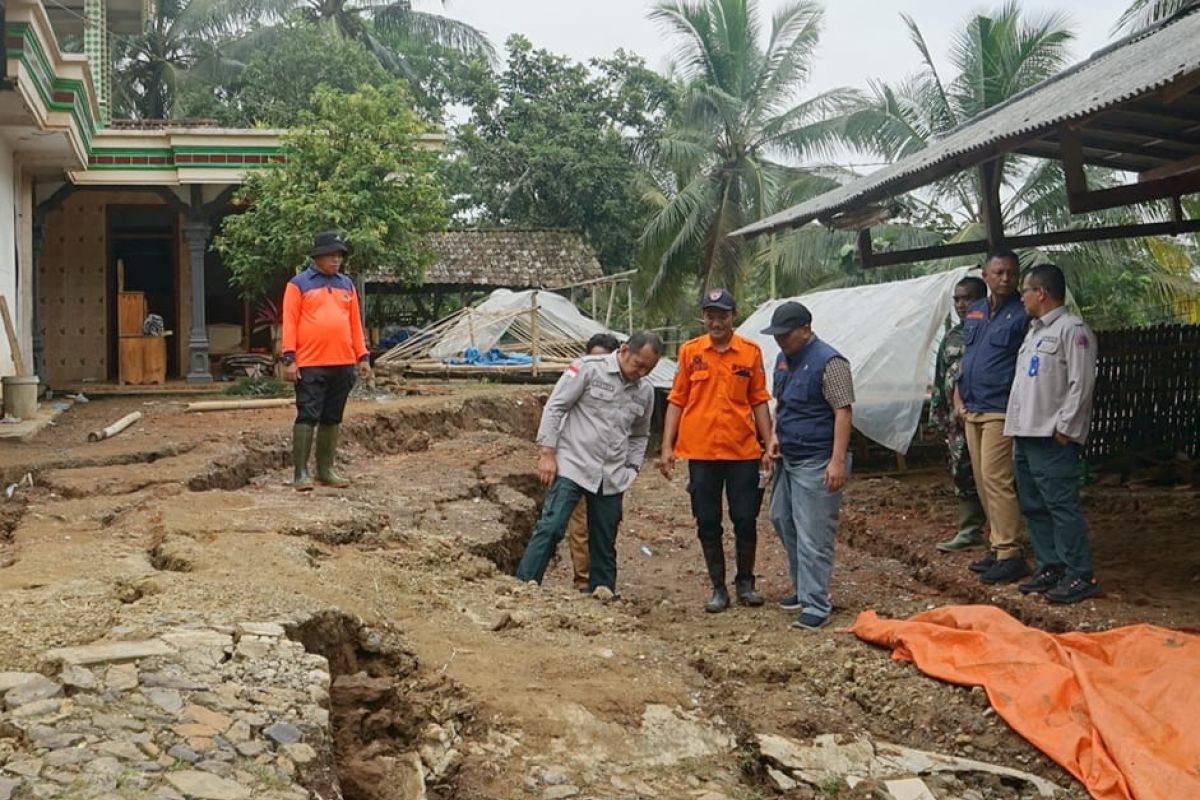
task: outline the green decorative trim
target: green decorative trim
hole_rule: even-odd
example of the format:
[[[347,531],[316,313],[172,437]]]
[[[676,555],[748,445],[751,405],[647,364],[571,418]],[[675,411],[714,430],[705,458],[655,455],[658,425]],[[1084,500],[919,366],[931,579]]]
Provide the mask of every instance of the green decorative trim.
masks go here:
[[[8,22],[7,27],[8,37],[21,39],[20,49],[10,50],[25,67],[34,79],[33,83],[37,92],[49,110],[69,113],[73,117],[86,148],[90,150],[91,140],[99,126],[87,101],[86,85],[82,80],[63,78],[54,73],[49,59],[31,24],[21,22]],[[71,102],[56,99],[56,94],[72,94]]]
[[[35,91],[49,111],[69,113],[74,122],[88,156],[87,171],[137,170],[142,171],[162,171],[182,168],[219,169],[267,168],[278,165],[283,150],[280,146],[182,145],[175,147],[144,148],[134,147],[93,147],[95,133],[105,128],[104,121],[96,118],[88,101],[88,89],[85,81],[61,77],[55,74],[48,56],[32,25],[24,22],[8,22],[6,36],[11,44],[15,39],[20,43],[7,49],[8,57],[17,59],[31,77]],[[145,132],[152,136],[158,132]]]

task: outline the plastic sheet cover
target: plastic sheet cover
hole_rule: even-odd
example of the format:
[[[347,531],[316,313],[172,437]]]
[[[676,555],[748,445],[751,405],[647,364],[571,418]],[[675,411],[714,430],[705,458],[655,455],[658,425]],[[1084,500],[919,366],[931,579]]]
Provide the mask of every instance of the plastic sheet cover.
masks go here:
[[[952,287],[973,269],[967,266],[915,279],[817,292],[763,303],[736,331],[760,345],[769,379],[780,352],[772,336],[759,333],[768,326],[775,307],[788,300],[800,301],[812,312],[814,332],[850,360],[856,398],[853,408],[853,424],[863,435],[896,452],[906,453],[916,431],[934,374],[936,352],[952,309]]]

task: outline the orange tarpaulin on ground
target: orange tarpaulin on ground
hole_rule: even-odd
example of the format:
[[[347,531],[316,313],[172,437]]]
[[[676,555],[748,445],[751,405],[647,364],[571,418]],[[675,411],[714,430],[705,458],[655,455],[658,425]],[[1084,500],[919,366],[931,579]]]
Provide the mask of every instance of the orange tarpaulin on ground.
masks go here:
[[[860,639],[894,649],[893,658],[911,660],[925,673],[950,683],[984,686],[994,710],[1014,729],[1078,778],[1098,800],[1181,800],[1200,797],[1200,636],[1148,625],[1136,625],[1098,633],[1051,634],[1025,626],[992,606],[958,606],[930,610],[906,620],[880,619],[873,610],[861,613],[851,629]]]

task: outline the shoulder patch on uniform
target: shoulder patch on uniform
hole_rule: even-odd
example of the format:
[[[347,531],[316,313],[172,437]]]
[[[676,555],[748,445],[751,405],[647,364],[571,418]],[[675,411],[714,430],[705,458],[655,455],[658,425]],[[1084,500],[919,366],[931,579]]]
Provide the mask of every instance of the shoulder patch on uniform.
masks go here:
[[[563,374],[567,377],[575,377],[579,373],[579,369],[578,365],[574,363],[567,367]]]
[[[985,315],[983,311],[976,310],[974,311],[969,311],[966,315],[966,319],[984,319]]]
[[[1090,337],[1085,333],[1080,333],[1075,337],[1074,343],[1076,347],[1085,348],[1090,347]]]

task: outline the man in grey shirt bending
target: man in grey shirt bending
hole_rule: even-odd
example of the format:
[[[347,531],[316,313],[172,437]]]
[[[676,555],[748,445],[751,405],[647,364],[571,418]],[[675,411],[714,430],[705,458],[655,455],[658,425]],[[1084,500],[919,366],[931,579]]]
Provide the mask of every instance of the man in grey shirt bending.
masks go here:
[[[1081,455],[1090,424],[1096,372],[1097,339],[1090,329],[1063,306],[1066,292],[1065,280],[1060,268],[1049,264],[1032,267],[1025,275],[1020,297],[1032,320],[1018,355],[1014,380],[1008,399],[1003,435],[1013,437],[1018,499],[1039,566],[1033,578],[1018,587],[1022,593],[1042,593],[1054,603],[1076,603],[1100,592],[1094,576],[1086,522],[1082,512],[1079,491]]]
[[[517,569],[516,578],[541,582],[548,564],[567,527],[570,515],[581,497],[586,499],[590,564],[588,591],[604,586],[615,594],[617,573],[615,541],[622,514],[623,493],[632,485],[644,460],[654,403],[654,389],[646,378],[655,367],[664,349],[661,339],[651,332],[635,332],[615,354],[586,357],[568,367],[556,385],[544,409],[537,437],[539,449],[538,474],[543,485],[549,486],[540,518]]]

